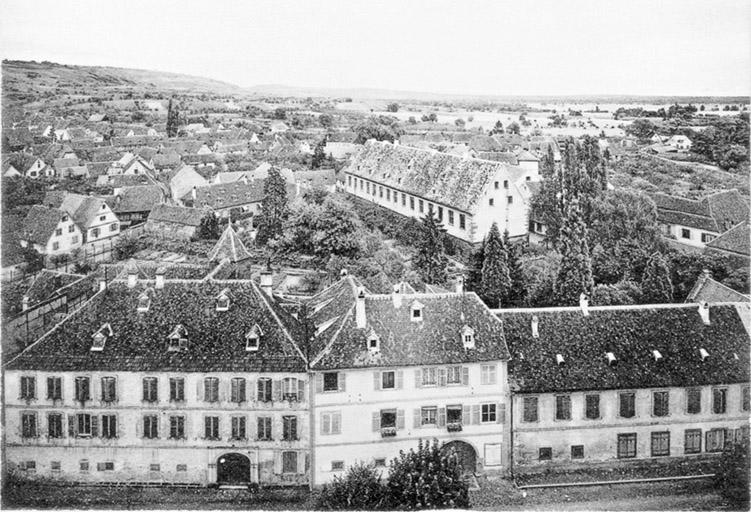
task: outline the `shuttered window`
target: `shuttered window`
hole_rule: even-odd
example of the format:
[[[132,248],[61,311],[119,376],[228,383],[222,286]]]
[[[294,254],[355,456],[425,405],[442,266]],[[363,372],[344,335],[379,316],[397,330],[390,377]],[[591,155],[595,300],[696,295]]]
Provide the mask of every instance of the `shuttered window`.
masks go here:
[[[63,438],[63,418],[62,414],[56,413],[49,413],[47,419],[48,417],[48,437],[53,438]]]
[[[246,380],[240,377],[238,378],[232,378],[231,383],[231,393],[230,401],[236,403],[242,403],[246,401]]]
[[[170,439],[185,439],[185,416],[170,416]]]
[[[659,391],[653,393],[653,415],[658,417],[667,416],[669,413],[669,391]]]
[[[219,429],[219,417],[215,416],[206,416],[204,419],[204,435],[205,439],[212,440],[217,440],[220,438]]]
[[[268,378],[260,378],[257,382],[257,400],[261,402],[268,402],[272,401],[272,380]]]
[[[636,457],[636,440],[637,438],[635,433],[631,433],[627,434],[618,434],[617,441],[617,454],[618,458],[632,458]]]
[[[497,384],[496,365],[492,364],[493,365],[481,365],[481,384],[486,385]]]
[[[83,402],[90,400],[90,379],[87,377],[77,377],[75,380],[75,393],[76,401]]]
[[[242,440],[246,439],[246,418],[243,416],[237,416],[231,418],[231,433],[232,439],[237,440]]]
[[[686,390],[687,396],[687,414],[697,414],[701,412],[701,388],[690,388]]]
[[[170,401],[175,402],[183,402],[185,399],[185,385],[184,378],[178,377],[170,378]]]
[[[420,411],[421,422],[420,423],[421,426],[433,426],[437,425],[437,407],[422,407]]]
[[[272,440],[272,423],[270,417],[258,417],[257,420],[257,440],[267,441]]]
[[[701,453],[702,433],[702,429],[685,429],[684,453],[688,454]]]
[[[106,414],[101,416],[101,437],[107,439],[113,439],[118,437],[118,433],[117,416],[113,414]]]
[[[585,396],[585,415],[587,419],[599,419],[600,415],[600,396],[597,394],[590,394]]]
[[[22,433],[22,437],[27,438],[33,438],[38,436],[37,421],[37,417],[36,413],[26,412],[21,414]]]
[[[20,396],[22,399],[29,400],[36,398],[36,381],[35,377],[27,376],[22,376],[20,379]]]
[[[76,424],[77,426],[76,435],[80,437],[88,437],[93,435],[93,419],[92,414],[80,413],[76,415]]]
[[[493,404],[482,404],[481,409],[481,423],[497,422],[497,411],[496,404],[492,403]]]
[[[538,397],[525,397],[523,400],[523,422],[538,422]]]
[[[158,438],[159,434],[158,417],[157,415],[145,415],[143,418],[143,437],[147,439],[154,439]]]
[[[297,416],[283,416],[283,440],[288,441],[293,441],[298,440]]]
[[[571,420],[571,397],[568,395],[559,395],[555,397],[556,399],[556,420]]]
[[[282,473],[298,473],[298,456],[297,452],[291,451],[282,452]]]
[[[103,377],[101,380],[101,400],[104,402],[113,402],[117,400],[116,381],[115,377]]]
[[[142,380],[143,386],[143,401],[148,402],[158,402],[158,381],[156,377],[147,377]]]
[[[47,399],[56,400],[62,399],[62,377],[47,377]]]
[[[325,412],[321,414],[321,434],[324,435],[341,434],[341,412]]]
[[[718,414],[722,414],[726,413],[727,409],[727,389],[723,388],[714,388],[713,391],[713,413]]]
[[[652,456],[670,456],[670,431],[664,432],[651,432],[651,452]]]
[[[323,374],[323,391],[339,391],[339,381],[337,372],[328,372]]]
[[[619,393],[619,412],[621,417],[626,418],[631,418],[635,416],[635,393]]]
[[[204,401],[209,402],[219,402],[219,382],[218,378],[214,377],[208,377],[204,379]]]

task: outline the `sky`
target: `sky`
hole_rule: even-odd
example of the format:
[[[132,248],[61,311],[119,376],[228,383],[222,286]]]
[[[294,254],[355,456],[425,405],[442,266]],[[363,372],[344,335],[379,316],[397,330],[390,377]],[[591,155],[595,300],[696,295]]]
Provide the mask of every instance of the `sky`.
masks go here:
[[[0,0],[0,54],[2,58],[123,67],[177,72],[213,78],[243,86],[266,84],[335,88],[372,88],[456,94],[524,95],[749,95],[751,88],[751,0],[466,0],[462,1],[428,0],[269,0]]]

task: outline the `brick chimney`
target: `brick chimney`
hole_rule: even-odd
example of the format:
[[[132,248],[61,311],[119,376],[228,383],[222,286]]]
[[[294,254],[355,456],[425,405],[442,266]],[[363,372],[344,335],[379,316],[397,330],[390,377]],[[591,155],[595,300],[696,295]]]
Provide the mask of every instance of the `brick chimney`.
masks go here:
[[[584,316],[589,316],[589,309],[588,296],[584,293],[583,292],[580,296],[579,303],[581,311]]]
[[[392,293],[392,298],[393,304],[396,309],[400,308],[402,304],[402,294],[400,288],[400,284],[397,284],[393,286]]]
[[[356,299],[355,309],[355,313],[356,327],[361,329],[365,328],[367,323],[366,319],[365,304],[365,291],[361,288],[358,292]]]
[[[22,311],[24,311],[28,310],[29,306],[29,299],[28,295],[24,295],[22,299]]]
[[[267,296],[271,297],[272,295],[273,272],[269,264],[261,273],[260,278],[260,285],[261,289]]]
[[[155,285],[155,289],[164,289],[166,269],[163,267],[159,267],[156,272],[155,276],[156,280]]]
[[[137,282],[138,273],[136,268],[132,266],[128,268],[128,279],[127,284],[128,288],[133,288],[136,286]]]

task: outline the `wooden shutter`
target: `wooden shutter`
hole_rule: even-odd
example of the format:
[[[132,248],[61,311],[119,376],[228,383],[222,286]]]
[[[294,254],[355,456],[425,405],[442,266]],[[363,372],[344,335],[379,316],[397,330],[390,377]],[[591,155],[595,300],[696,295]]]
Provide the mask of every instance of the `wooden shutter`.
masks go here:
[[[481,422],[481,406],[478,404],[473,404],[472,407],[472,424],[480,424]]]
[[[447,384],[447,373],[446,368],[438,368],[437,372],[438,374],[438,385],[441,386],[446,386]]]
[[[380,413],[381,412],[377,411],[372,413],[372,430],[375,432],[380,430]]]
[[[220,402],[227,402],[228,388],[231,384],[232,378],[228,382],[218,379],[217,382],[217,397]]]
[[[120,416],[116,414],[114,415],[115,419],[116,427],[115,434],[117,438],[122,439],[123,435],[123,427]]]
[[[257,385],[255,380],[249,378],[248,380],[247,378],[246,399],[249,403],[257,400]]]
[[[304,401],[305,397],[305,381],[301,379],[297,379],[297,396],[298,402],[300,402]]]
[[[72,438],[76,436],[77,434],[77,420],[76,415],[72,414],[68,414],[68,436]]]
[[[417,408],[413,410],[413,427],[418,429],[421,425],[421,408]]]
[[[277,450],[274,454],[274,473],[277,474],[282,474],[283,470],[282,456],[282,452]]]
[[[405,416],[404,411],[403,409],[399,409],[397,410],[396,423],[396,427],[399,431],[400,430],[405,428]]]
[[[305,472],[306,460],[306,456],[305,452],[299,451],[301,452],[297,452],[297,473],[300,474],[304,474]]]
[[[54,391],[54,380],[52,377],[48,377],[47,380],[47,387],[46,396],[49,400],[50,399],[54,396],[50,391]]]
[[[91,433],[92,437],[98,437],[98,430],[99,416],[95,414],[91,414]]]
[[[272,381],[272,400],[276,402],[281,401],[282,397],[282,390],[281,381],[276,379]]]
[[[470,424],[471,416],[471,407],[468,405],[463,405],[462,410],[462,424],[464,425],[468,425]]]
[[[464,366],[466,367],[462,367],[462,384],[465,386],[469,385],[469,367]]]
[[[416,369],[415,372],[415,387],[418,388],[422,387],[422,369]]]
[[[497,406],[498,407],[497,414],[497,418],[496,422],[499,423],[505,423],[506,407],[505,403],[498,403]]]
[[[198,378],[196,381],[196,398],[198,402],[203,402],[205,397],[203,393],[204,389],[204,379]]]
[[[373,373],[374,390],[381,390],[381,372],[377,371]]]
[[[396,381],[395,385],[396,389],[402,389],[403,387],[403,372],[402,370],[398,370],[397,372],[396,370]]]
[[[323,391],[323,373],[319,373],[315,375],[316,385],[316,393],[322,393]]]
[[[341,413],[332,413],[330,417],[331,423],[331,434],[341,434]]]
[[[140,415],[137,419],[136,424],[136,436],[139,438],[143,437],[143,427],[144,417]]]
[[[440,427],[445,427],[446,423],[446,408],[444,407],[439,407],[438,409],[438,413],[437,418],[439,428]]]
[[[339,372],[337,382],[338,380],[338,390],[341,391],[346,391],[346,374],[343,372]]]

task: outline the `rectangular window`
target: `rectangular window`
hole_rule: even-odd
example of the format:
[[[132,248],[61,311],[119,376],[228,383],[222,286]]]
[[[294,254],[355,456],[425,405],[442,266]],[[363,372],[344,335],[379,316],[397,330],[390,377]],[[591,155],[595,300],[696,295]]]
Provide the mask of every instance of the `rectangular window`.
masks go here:
[[[447,368],[447,384],[462,384],[462,366],[451,366]]]
[[[347,178],[348,187],[351,187],[352,181],[352,177],[348,175]]]
[[[584,446],[582,445],[572,445],[571,448],[571,458],[574,459],[583,459],[584,457]]]
[[[107,439],[113,439],[118,437],[117,432],[117,416],[113,414],[106,414],[101,416],[102,428],[101,437]]]
[[[36,413],[22,413],[21,417],[22,423],[22,437],[27,438],[33,438],[38,436],[37,428],[37,418]]]
[[[59,242],[55,241],[52,245],[52,250],[55,251],[59,250],[60,244],[59,246]]]
[[[218,378],[214,377],[208,377],[204,379],[204,401],[209,402],[218,402],[219,398],[219,382]]]
[[[77,437],[88,437],[92,435],[92,417],[90,414],[80,413],[76,415],[77,431]]]
[[[397,414],[396,409],[388,409],[380,411],[380,429],[396,429],[396,420]]]
[[[157,473],[160,472],[160,464],[150,464],[149,467],[149,471]]]
[[[385,467],[386,465],[386,459],[384,458],[377,458],[373,460],[376,467]]]
[[[143,401],[148,402],[158,402],[158,382],[156,377],[147,377],[143,379]]]
[[[114,462],[100,462],[102,463],[97,463],[97,471],[114,471]]]
[[[343,471],[344,469],[344,461],[332,461],[331,464],[331,471]]]
[[[62,471],[61,470],[61,462],[59,461],[51,461],[50,464],[51,471],[56,472]]]
[[[556,420],[571,420],[571,397],[568,395],[557,395],[556,398]]]
[[[169,420],[170,422],[170,439],[185,439],[185,416],[170,416]]]
[[[721,452],[724,450],[726,433],[726,429],[722,428],[718,428],[716,429],[712,429],[706,432],[706,436],[705,449],[706,452]]]
[[[47,399],[54,400],[58,400],[62,399],[62,377],[47,377]]]
[[[379,185],[378,187],[379,197],[379,198],[383,198],[383,187]]]
[[[448,210],[448,224],[452,226],[454,225],[454,213],[452,210]]]
[[[700,453],[701,451],[702,433],[701,429],[685,429],[685,435],[684,450],[686,454],[691,454]]]
[[[494,187],[497,191],[499,189],[500,185],[499,181],[495,181],[494,183]]]
[[[508,180],[504,180],[503,183],[503,187],[504,189],[508,189],[509,187],[509,182]]]
[[[481,365],[481,385],[491,385],[497,383],[497,375],[496,373],[497,369],[495,364],[488,365]]]
[[[231,433],[232,439],[237,440],[242,440],[246,439],[246,418],[243,416],[236,417],[232,417],[231,422]]]
[[[446,407],[446,416],[447,424],[459,425],[463,423],[462,410],[462,405],[451,405]]]
[[[406,195],[405,193],[401,193],[401,202],[402,206],[406,206]]]
[[[628,393],[619,393],[619,413],[620,417],[627,418],[631,418],[635,416],[635,393],[630,392]]]
[[[184,378],[178,377],[170,378],[170,402],[183,402],[185,399],[185,392],[184,394],[185,385]]]
[[[82,402],[90,400],[90,379],[87,377],[77,377],[75,381],[76,387],[76,400]]]
[[[409,199],[410,209],[413,210],[415,209],[415,206],[414,197],[409,196],[411,197]]]
[[[669,391],[659,391],[657,392],[653,392],[653,415],[658,417],[667,416],[669,413]]]
[[[636,433],[630,433],[628,434],[618,434],[617,441],[618,442],[617,449],[617,458],[636,458]]]
[[[539,460],[541,461],[545,461],[552,460],[552,448],[550,447],[543,447],[539,448]]]
[[[272,401],[272,380],[268,378],[260,378],[257,382],[257,400],[261,402],[268,402]]]
[[[423,213],[424,211],[424,205],[423,200],[419,199],[418,202],[418,209],[419,213]]]
[[[48,437],[53,438],[63,438],[63,431],[62,414],[56,413],[49,413],[48,416]]]
[[[81,460],[79,463],[79,470],[82,472],[88,472],[89,470],[89,461],[87,460]]]
[[[272,425],[270,417],[257,417],[257,436],[258,440],[268,441],[272,439],[272,431],[271,429]]]
[[[387,188],[386,191],[386,197],[387,201],[391,201],[391,190]]]
[[[241,403],[246,401],[246,380],[243,378],[232,378],[231,383],[231,402],[236,403]]]
[[[323,374],[323,391],[338,391],[338,372],[329,372]]]
[[[437,407],[421,407],[421,426],[433,426],[437,425]]]
[[[727,389],[723,388],[714,388],[713,391],[713,413],[718,414],[722,414],[726,413],[727,407]]]
[[[381,373],[381,389],[395,389],[395,371],[385,371]]]
[[[681,231],[681,237],[685,239],[691,239],[691,233],[689,229],[682,228]]]
[[[443,207],[439,206],[437,207],[438,213],[438,221],[441,222],[443,221]]]
[[[600,395],[596,394],[589,394],[585,396],[585,417],[588,419],[599,419],[600,415]]]
[[[715,237],[716,236],[706,233],[702,233],[701,236],[701,242],[704,243],[708,243],[712,241]]]
[[[297,416],[283,416],[283,440],[288,441],[293,441],[298,440],[297,421]]]
[[[494,198],[490,198],[489,201],[489,206],[494,206]]]
[[[697,414],[701,412],[701,388],[690,388],[686,390],[687,396],[687,414]]]
[[[57,228],[55,231],[55,236],[61,236],[63,231],[62,228]]]
[[[751,408],[751,388],[748,386],[743,386],[741,390],[741,410],[745,412],[749,411]]]
[[[302,390],[304,386],[304,382],[295,378],[290,377],[282,379],[282,396],[283,400],[289,401],[293,401],[302,400]]]
[[[422,373],[422,385],[424,386],[437,385],[437,368],[423,368]]]
[[[465,215],[463,214],[459,214],[459,226],[462,230],[466,229],[465,220]]]
[[[321,435],[341,434],[341,412],[326,412],[321,414]]]
[[[219,440],[219,416],[206,416],[204,419],[205,428],[204,433],[204,438],[210,440]]]
[[[513,196],[507,196],[507,204],[513,204]]]
[[[69,224],[68,231],[69,233],[73,233],[75,230],[75,225],[71,224],[70,226]]]
[[[158,438],[158,415],[145,415],[143,418],[143,437],[147,439],[154,439]]]
[[[73,244],[77,244],[78,242],[78,237],[79,236],[75,235],[71,237],[71,243]]]
[[[670,456],[670,432],[669,431],[665,432],[651,432],[651,452],[652,456]]]
[[[523,400],[523,422],[538,422],[538,397],[525,397]]]
[[[116,381],[115,377],[102,377],[101,382],[101,398],[102,402],[115,402],[117,399],[116,385]]]
[[[297,452],[291,451],[282,452],[282,469],[283,473],[297,473],[297,468],[298,464],[297,457]]]
[[[490,404],[481,404],[481,423],[495,423],[497,419],[497,411],[495,402]]]
[[[177,464],[176,467],[176,471],[179,472],[187,472],[187,464]]]
[[[106,220],[106,216],[100,216],[99,219],[100,221],[104,221]]]
[[[22,399],[29,400],[36,398],[36,381],[35,377],[27,376],[22,376],[20,380],[21,389],[20,391],[21,395],[20,396]]]

